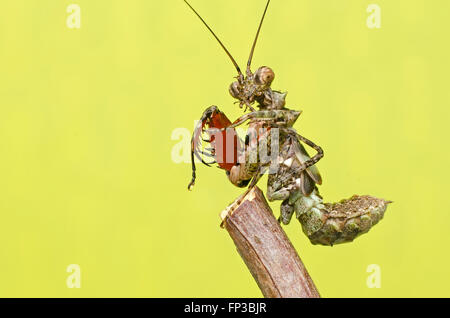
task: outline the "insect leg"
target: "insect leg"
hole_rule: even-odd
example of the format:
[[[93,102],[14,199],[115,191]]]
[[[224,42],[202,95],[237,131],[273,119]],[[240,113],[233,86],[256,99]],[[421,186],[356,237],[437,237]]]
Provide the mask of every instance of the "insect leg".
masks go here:
[[[244,115],[239,118],[230,125],[229,128],[233,128],[243,124],[248,120],[254,119],[265,120],[269,121],[272,120],[276,122],[284,123],[287,125],[292,126],[297,119],[301,113],[301,111],[299,111],[284,109],[286,110],[267,110],[255,111]]]
[[[263,175],[266,168],[265,166],[261,165],[260,165],[256,174],[253,178],[249,186],[247,191],[249,192],[257,183]]]
[[[324,155],[322,148],[318,146],[311,141],[304,137],[298,134],[295,130],[291,129],[290,128],[290,133],[295,135],[298,139],[305,143],[317,151],[317,154],[310,159],[302,163],[299,167],[288,170],[288,172],[282,177],[277,181],[283,184],[285,183],[291,178],[297,175],[301,172],[312,166],[318,162]]]
[[[285,199],[282,203],[280,207],[280,215],[277,222],[282,223],[287,226],[290,222],[295,211],[295,206],[289,203],[289,199]]]
[[[242,116],[233,122],[232,125],[229,126],[229,128],[234,128],[241,125],[247,121],[255,118],[266,119],[271,119],[273,116],[274,115],[270,113],[273,111],[255,111],[250,113],[249,113]]]
[[[235,185],[239,187],[243,187],[247,185],[249,181],[253,178],[252,182],[253,186],[256,184],[260,177],[256,178],[254,177],[258,175],[258,172],[262,166],[270,165],[270,162],[262,163],[259,157],[259,140],[265,140],[269,139],[270,134],[270,130],[265,130],[259,137],[255,129],[249,129],[249,133],[247,135],[245,145],[245,151],[241,155],[239,159],[237,164],[231,169],[228,175],[230,181]]]
[[[301,141],[313,148],[313,149],[317,151],[317,154],[312,158],[303,163],[304,168],[301,170],[303,170],[317,163],[324,155],[324,153],[321,147],[313,143],[313,142],[302,136],[296,132],[295,133],[296,135],[299,139]]]
[[[192,178],[188,186],[189,191],[195,185],[196,175],[195,156],[205,165],[209,166],[214,163],[206,163],[203,159],[199,154],[199,145],[202,133],[209,120],[218,110],[217,106],[209,106],[203,113],[200,120],[197,124],[194,130],[191,140],[191,154],[192,174]]]
[[[290,190],[287,188],[283,188],[279,190],[275,191],[274,191],[272,187],[268,186],[267,191],[267,197],[269,201],[282,200],[289,198],[290,194]]]
[[[196,169],[194,157],[194,153],[195,152],[191,151],[191,155],[192,173],[192,178],[189,184],[188,185],[188,189],[189,191],[192,190],[193,186],[195,185],[196,175]]]
[[[205,151],[200,151],[200,153],[204,156],[212,158],[214,158],[216,157],[212,154]]]

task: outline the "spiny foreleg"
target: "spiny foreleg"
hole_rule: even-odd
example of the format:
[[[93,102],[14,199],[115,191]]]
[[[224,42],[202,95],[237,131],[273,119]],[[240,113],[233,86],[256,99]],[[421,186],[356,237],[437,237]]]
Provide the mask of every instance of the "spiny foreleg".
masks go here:
[[[238,163],[227,173],[230,182],[239,187],[243,187],[247,186],[251,179],[258,175],[259,168],[263,163],[260,159],[260,151],[261,141],[268,142],[264,145],[269,147],[270,130],[265,129],[261,129],[261,127],[250,127],[245,142],[244,152],[242,153],[238,159]]]
[[[261,121],[267,121],[272,126],[284,126],[291,127],[296,121],[300,115],[302,111],[298,111],[285,109],[283,110],[265,110],[255,111],[244,115],[239,118],[232,123],[229,127],[234,128],[243,124],[248,120]]]

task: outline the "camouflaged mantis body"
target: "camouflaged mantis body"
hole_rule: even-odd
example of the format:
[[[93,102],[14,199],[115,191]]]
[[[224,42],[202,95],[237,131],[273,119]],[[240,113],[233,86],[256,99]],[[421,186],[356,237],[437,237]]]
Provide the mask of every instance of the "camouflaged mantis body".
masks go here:
[[[282,200],[279,221],[285,225],[289,224],[294,213],[301,224],[303,231],[313,244],[328,245],[350,242],[360,235],[366,233],[383,218],[387,206],[390,202],[369,196],[354,196],[347,200],[343,200],[337,203],[324,203],[315,184],[322,184],[322,179],[314,163],[321,158],[321,149],[310,141],[298,134],[292,126],[302,112],[284,108],[286,95],[278,92],[271,92],[278,104],[259,104],[260,110],[242,116],[232,127],[237,126],[249,119],[249,130],[255,130],[262,127],[269,128],[266,134],[257,138],[251,138],[244,155],[243,164],[236,166],[236,174],[233,169],[229,179],[235,184],[246,184],[254,177],[259,166],[269,170],[268,164],[261,161],[250,161],[249,157],[258,158],[257,145],[262,143],[262,138],[270,149],[270,142],[274,140],[271,135],[275,131],[274,127],[278,129],[276,139],[279,144],[279,157],[272,159],[277,161],[276,170],[269,172],[266,196],[270,201]],[[318,151],[319,156],[313,160],[299,141],[303,141]]]
[[[278,200],[282,201],[279,221],[285,224],[289,223],[294,213],[301,224],[304,232],[314,244],[331,245],[352,241],[360,235],[365,233],[381,220],[389,202],[369,196],[355,196],[337,203],[324,203],[316,185],[322,183],[322,179],[315,165],[323,156],[322,149],[296,132],[293,126],[301,112],[285,108],[286,94],[270,89],[275,76],[272,69],[266,66],[259,67],[254,74],[251,70],[251,64],[255,47],[270,0],[268,0],[251,50],[245,75],[224,45],[192,6],[185,0],[188,5],[218,41],[230,59],[239,74],[229,88],[229,94],[238,101],[240,107],[251,111],[237,120],[231,125],[225,115],[215,106],[211,106],[205,111],[199,124],[196,128],[191,142],[192,178],[188,188],[192,188],[196,179],[194,156],[198,156],[201,161],[208,165],[200,156],[199,141],[205,126],[218,130],[223,135],[225,129],[233,129],[249,120],[249,132],[244,151],[240,153],[238,162],[227,163],[217,162],[221,168],[225,169],[229,180],[238,187],[243,187],[250,183],[247,193],[258,181],[265,171],[269,170],[267,196],[270,201]],[[279,147],[276,159],[271,152],[271,160],[262,160],[258,151],[262,142],[268,146],[275,141]],[[311,158],[301,143],[302,142],[316,150],[317,154]],[[206,154],[215,158],[216,149],[221,149],[222,143],[213,145],[214,153]],[[250,131],[259,131],[262,127],[266,131],[262,133],[251,133]],[[256,102],[259,110],[252,108]],[[272,137],[276,131],[276,139]]]
[[[306,151],[297,139],[288,137],[280,150],[280,166],[276,174],[268,175],[267,196],[270,201],[283,200],[280,209],[279,221],[286,225],[290,223],[291,219],[294,214],[302,226],[303,231],[313,244],[328,245],[350,242],[360,235],[366,233],[383,218],[386,209],[389,202],[369,196],[356,196],[338,203],[324,203],[315,184],[321,182],[321,178],[315,166],[308,168],[306,172],[292,173],[303,162],[309,159]]]
[[[367,232],[383,218],[385,210],[390,202],[369,196],[354,196],[347,200],[343,200],[337,203],[324,203],[315,184],[322,184],[322,179],[317,168],[313,165],[303,170],[304,163],[310,161],[310,157],[300,141],[308,142],[292,128],[293,122],[286,127],[280,127],[280,145],[278,161],[278,170],[268,175],[267,194],[269,201],[282,200],[279,221],[284,224],[289,224],[291,219],[294,214],[302,226],[303,231],[313,244],[327,245],[331,246],[340,243],[350,242],[359,236]]]

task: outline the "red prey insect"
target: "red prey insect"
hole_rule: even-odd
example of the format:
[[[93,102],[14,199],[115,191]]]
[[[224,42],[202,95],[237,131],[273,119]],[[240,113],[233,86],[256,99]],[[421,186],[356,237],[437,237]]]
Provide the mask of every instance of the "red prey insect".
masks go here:
[[[194,186],[196,177],[196,171],[194,154],[203,164],[208,166],[217,163],[220,168],[226,170],[228,174],[238,161],[238,156],[240,155],[242,146],[241,142],[234,129],[225,129],[232,125],[232,124],[225,114],[219,110],[217,106],[211,106],[205,110],[200,120],[195,127],[191,142],[192,179],[188,186],[189,191]],[[209,142],[212,148],[205,151],[199,150],[203,134],[208,129],[209,135],[209,139],[204,141]],[[205,162],[201,155],[216,159],[212,162]]]

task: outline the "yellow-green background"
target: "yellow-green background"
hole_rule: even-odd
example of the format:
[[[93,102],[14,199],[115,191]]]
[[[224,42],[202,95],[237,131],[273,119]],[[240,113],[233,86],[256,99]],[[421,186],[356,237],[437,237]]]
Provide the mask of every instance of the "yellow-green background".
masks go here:
[[[97,296],[152,297],[257,297],[261,294],[225,231],[220,229],[218,213],[243,190],[234,188],[219,169],[199,166],[197,186],[192,193],[185,190],[190,177],[190,164],[173,164],[170,150],[179,141],[170,139],[174,128],[191,128],[206,107],[216,103],[233,119],[242,114],[227,92],[235,70],[213,39],[181,0],[73,1],[81,6],[82,29],[68,29],[66,8],[72,1],[1,1],[0,20],[0,296],[85,297]],[[326,201],[334,201],[355,194],[371,194],[395,201],[379,225],[353,243],[332,248],[310,245],[296,220],[285,229],[324,297],[351,297],[448,296],[450,198],[449,193],[449,101],[449,1],[273,0],[257,48],[253,66],[269,65],[277,72],[273,88],[289,91],[288,106],[305,111],[295,127],[324,148],[326,156],[318,165],[325,181],[320,189]],[[265,0],[191,0],[225,42],[240,64],[244,66]],[[371,30],[366,26],[367,6],[373,1],[382,7],[382,29]],[[66,267],[71,263],[81,265],[82,289],[66,288]],[[381,266],[382,287],[378,290],[366,287],[368,264]],[[278,216],[279,202],[272,205]]]

